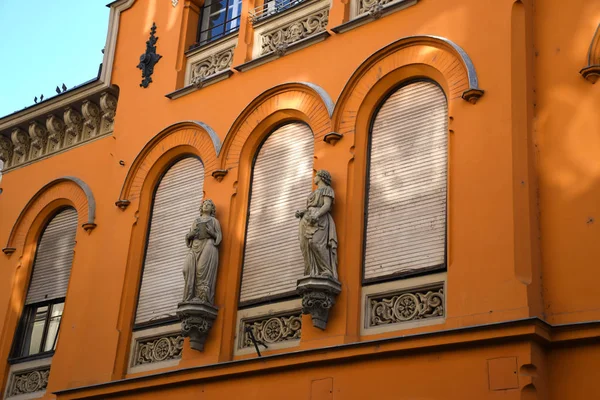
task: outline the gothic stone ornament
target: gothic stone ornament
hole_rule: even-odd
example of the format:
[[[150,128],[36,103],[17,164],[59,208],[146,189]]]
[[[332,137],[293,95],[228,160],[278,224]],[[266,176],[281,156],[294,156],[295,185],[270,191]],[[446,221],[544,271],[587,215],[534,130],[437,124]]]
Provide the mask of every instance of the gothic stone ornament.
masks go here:
[[[305,276],[297,281],[297,291],[302,297],[302,313],[311,315],[313,326],[325,331],[327,323],[330,309],[334,306],[336,297],[341,291],[341,285],[339,281],[333,277]]]
[[[147,88],[152,81],[151,75],[153,74],[155,64],[160,60],[162,56],[156,53],[156,44],[158,39],[155,35],[156,31],[156,26],[154,21],[150,31],[150,35],[149,39],[146,43],[146,52],[140,56],[140,62],[137,66],[142,72],[142,81],[140,87]]]
[[[220,224],[215,217],[216,209],[211,199],[205,199],[200,206],[200,217],[195,220],[185,238],[189,250],[184,261],[183,272],[185,282],[184,287],[183,302],[179,304],[177,314],[182,321],[182,332],[184,336],[189,336],[192,348],[202,351],[208,333],[217,315],[217,308],[213,306],[218,264],[218,247],[222,239]]]
[[[193,299],[192,301],[182,302],[178,304],[177,315],[181,321],[182,331],[182,336],[190,338],[190,348],[203,352],[205,342],[209,332],[217,316],[218,310],[215,306],[199,299]]]

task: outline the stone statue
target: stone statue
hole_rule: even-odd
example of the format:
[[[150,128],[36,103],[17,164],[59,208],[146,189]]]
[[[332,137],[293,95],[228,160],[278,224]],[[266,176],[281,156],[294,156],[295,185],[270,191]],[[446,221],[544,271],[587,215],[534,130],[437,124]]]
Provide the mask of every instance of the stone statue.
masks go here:
[[[300,218],[299,231],[300,246],[304,260],[305,268],[304,275],[313,277],[320,276],[330,276],[337,280],[337,237],[335,223],[330,213],[334,200],[334,192],[331,186],[331,174],[325,170],[319,170],[316,174],[314,182],[317,188],[307,199],[307,209],[296,211],[296,218]]]
[[[334,307],[336,296],[341,292],[341,285],[338,280],[337,269],[337,247],[338,243],[335,224],[331,214],[331,210],[334,200],[334,192],[331,186],[331,174],[323,169],[316,172],[315,181],[317,188],[307,199],[307,206],[305,210],[296,211],[296,217],[300,218],[299,231],[300,246],[305,266],[304,277],[297,281],[297,291],[302,297],[302,313],[311,315],[313,326],[323,330],[326,328],[330,308]]]
[[[200,208],[200,217],[195,220],[185,238],[189,250],[184,261],[183,272],[185,282],[184,287],[183,301],[178,304],[177,314],[182,324],[182,336],[190,338],[190,348],[203,352],[205,342],[211,328],[217,316],[218,310],[214,305],[214,300],[218,263],[218,246],[223,238],[219,222],[215,217],[216,211],[215,204],[208,199],[202,202]]]
[[[214,298],[215,286],[218,264],[218,247],[222,239],[222,234],[219,222],[215,217],[216,209],[212,200],[208,199],[202,202],[200,208],[200,217],[195,219],[190,230],[185,237],[187,246],[189,250],[184,262],[183,272],[185,281],[183,301],[199,300],[210,304],[214,304]]]

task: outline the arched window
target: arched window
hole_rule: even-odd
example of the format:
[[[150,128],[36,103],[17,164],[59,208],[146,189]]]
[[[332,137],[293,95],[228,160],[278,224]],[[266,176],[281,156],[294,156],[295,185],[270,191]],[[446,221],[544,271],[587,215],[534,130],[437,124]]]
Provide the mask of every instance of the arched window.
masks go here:
[[[25,302],[25,306],[14,344],[13,351],[13,358],[18,358],[39,355],[46,353],[50,356],[55,351],[71,270],[77,225],[77,211],[72,208],[65,208],[57,213],[47,224],[40,237],[34,261],[32,274]]]
[[[182,301],[184,282],[182,272],[183,263],[187,250],[185,240],[185,235],[198,212],[203,193],[204,166],[198,158],[190,157],[178,161],[169,168],[161,179],[155,191],[152,209],[140,290],[134,324],[138,326],[163,321],[174,321],[177,304]]]
[[[303,123],[290,123],[279,128],[269,135],[258,152],[253,168],[250,199],[245,246],[240,301],[240,305],[255,303],[265,300],[289,296],[295,293],[296,281],[303,276],[304,267],[298,240],[298,221],[295,217],[295,211],[304,208],[306,199],[312,190],[314,138],[310,128]]]
[[[447,149],[447,103],[444,92],[435,84],[429,81],[418,81],[401,86],[387,98],[373,118],[370,141],[366,220],[366,233],[364,259],[364,281],[369,282],[445,268],[446,249]]]

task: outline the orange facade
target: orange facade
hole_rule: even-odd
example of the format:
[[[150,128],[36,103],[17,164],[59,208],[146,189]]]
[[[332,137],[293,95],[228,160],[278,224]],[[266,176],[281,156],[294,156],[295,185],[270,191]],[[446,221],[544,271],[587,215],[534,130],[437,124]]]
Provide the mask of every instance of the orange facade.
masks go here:
[[[110,85],[119,89],[113,133],[5,172],[0,183],[0,242],[5,249],[0,258],[0,379],[3,395],[9,382],[11,349],[24,306],[39,238],[46,223],[64,205],[77,210],[78,228],[63,318],[44,398],[356,399],[584,399],[600,397],[597,367],[600,330],[600,299],[594,287],[600,255],[600,118],[600,87],[590,72],[585,80],[580,71],[600,63],[600,3],[588,1],[473,0],[445,1],[421,0],[368,19],[352,29],[339,29],[353,19],[353,1],[331,0],[325,38],[251,68],[243,67],[257,57],[255,29],[246,16],[260,4],[243,0],[237,41],[228,78],[170,98],[165,95],[186,87],[187,48],[195,41],[201,1],[120,0],[112,3],[110,34],[117,38],[103,65]],[[369,136],[372,120],[384,100],[401,85],[418,79],[433,81],[443,89],[448,106],[446,263],[444,269],[445,317],[433,324],[403,326],[371,334],[362,329],[364,311],[362,282]],[[305,122],[314,134],[314,169],[330,171],[336,196],[333,214],[338,234],[338,272],[342,288],[324,331],[313,327],[309,315],[302,315],[302,336],[296,347],[253,353],[236,353],[237,318],[253,162],[264,140],[280,125],[291,122]],[[164,172],[185,154],[199,157],[204,167],[204,197],[214,200],[223,233],[215,297],[219,312],[202,352],[191,349],[187,338],[178,365],[132,373],[129,366],[134,321],[154,192]],[[157,51],[161,56],[147,88],[140,87],[140,70],[136,68],[153,22],[157,25]],[[409,276],[390,281],[404,286],[423,276]],[[331,131],[341,135],[338,141],[323,140]],[[10,126],[10,116],[0,120],[0,129]]]

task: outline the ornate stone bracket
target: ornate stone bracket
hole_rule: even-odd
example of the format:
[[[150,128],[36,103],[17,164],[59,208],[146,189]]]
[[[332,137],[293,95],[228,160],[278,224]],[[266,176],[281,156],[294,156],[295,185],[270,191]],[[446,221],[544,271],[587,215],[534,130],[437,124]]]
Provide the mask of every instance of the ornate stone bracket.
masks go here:
[[[156,30],[156,25],[154,21],[150,31],[150,36],[146,44],[146,51],[140,57],[140,62],[137,66],[142,72],[142,81],[139,86],[142,87],[147,88],[152,81],[151,75],[153,74],[154,67],[163,56],[156,53],[156,44],[159,38],[155,36]]]
[[[483,90],[477,89],[468,89],[470,90],[466,90],[462,95],[462,98],[472,104],[476,104],[479,99],[483,96],[484,92]]]
[[[228,171],[227,169],[220,169],[212,172],[212,177],[216,179],[219,182],[221,182],[226,175],[227,175]]]
[[[341,283],[332,277],[317,277],[305,276],[297,281],[297,291],[302,297],[302,314],[310,314],[312,318],[313,326],[325,331],[328,320],[329,311],[335,304],[335,300],[337,296],[341,291]]]
[[[116,200],[115,205],[118,207],[122,210],[124,210],[130,205],[130,201],[129,200],[125,200],[121,199],[117,201]]]
[[[182,336],[190,338],[190,344],[191,348],[199,351],[203,351],[205,342],[209,332],[218,314],[218,309],[209,303],[197,300],[186,302],[182,302],[178,304],[177,315],[181,321],[182,327]]]
[[[6,247],[2,249],[2,251],[5,255],[9,256],[15,252],[16,250],[16,248],[12,247]]]

